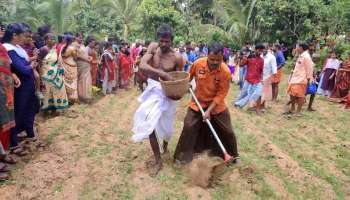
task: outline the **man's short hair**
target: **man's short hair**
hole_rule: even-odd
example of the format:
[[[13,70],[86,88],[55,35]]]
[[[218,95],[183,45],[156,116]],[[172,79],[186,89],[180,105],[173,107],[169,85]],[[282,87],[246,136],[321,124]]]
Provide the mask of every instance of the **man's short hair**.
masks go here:
[[[218,42],[214,42],[210,44],[208,48],[208,54],[212,53],[216,54],[216,55],[220,53],[223,54],[224,50],[224,48],[222,44]]]
[[[113,43],[109,41],[107,41],[104,45],[105,49],[107,49],[113,46]]]
[[[162,24],[157,30],[157,37],[158,39],[163,37],[168,38],[170,37],[172,41],[173,39],[173,29],[167,24]]]
[[[308,44],[307,44],[303,42],[304,43],[299,43],[299,46],[305,51],[309,49],[309,48]]]
[[[255,47],[255,49],[265,49],[265,46],[264,45],[259,43],[259,45],[258,43]]]
[[[21,23],[22,27],[23,25],[24,32],[31,33],[32,33],[30,25],[29,25],[26,23]]]

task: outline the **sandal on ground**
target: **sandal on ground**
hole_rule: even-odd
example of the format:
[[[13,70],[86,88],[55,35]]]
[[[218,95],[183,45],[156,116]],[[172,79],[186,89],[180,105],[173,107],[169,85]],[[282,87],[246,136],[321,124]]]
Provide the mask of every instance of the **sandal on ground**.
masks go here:
[[[23,148],[19,146],[11,149],[11,153],[21,157],[24,156],[28,155],[28,152],[23,149]]]
[[[295,113],[294,116],[297,117],[301,117],[304,116],[300,113]]]
[[[22,132],[18,134],[17,137],[21,139],[24,138],[28,137],[26,136],[28,135],[24,132]]]
[[[281,114],[286,115],[290,115],[294,113],[290,111],[289,111],[287,111]]]
[[[37,141],[37,137],[28,137],[27,136],[26,141],[32,142],[36,142]]]
[[[48,145],[40,141],[36,144],[37,149],[38,148],[44,148]]]
[[[8,167],[5,163],[1,163],[0,161],[0,172],[9,172],[10,171]]]
[[[241,162],[240,157],[238,156],[234,158],[233,158],[231,162],[231,163],[235,165],[239,165]]]
[[[0,181],[4,181],[9,180],[9,174],[7,173],[0,172]]]
[[[0,160],[3,162],[9,164],[16,164],[17,163],[16,159],[15,159],[12,157],[8,155],[5,156],[5,157]]]

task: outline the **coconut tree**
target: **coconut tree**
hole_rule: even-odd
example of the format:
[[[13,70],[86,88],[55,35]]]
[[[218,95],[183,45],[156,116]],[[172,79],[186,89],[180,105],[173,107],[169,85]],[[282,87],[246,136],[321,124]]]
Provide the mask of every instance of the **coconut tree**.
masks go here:
[[[123,39],[126,41],[128,38],[130,27],[136,17],[138,7],[141,1],[142,0],[102,0],[99,2],[95,4],[100,5],[100,7],[109,6],[110,10],[109,8],[110,15],[118,17],[122,23],[123,27]]]
[[[51,23],[53,25],[53,29],[58,33],[63,33],[66,29],[69,24],[68,25],[68,21],[71,11],[72,11],[71,6],[71,0],[48,0],[40,4],[40,8],[41,13],[48,13],[48,17],[50,21],[50,25]]]
[[[49,24],[53,25],[53,28],[56,32],[61,33],[65,30],[66,24],[70,15],[70,10],[71,12],[70,6],[71,0],[14,0],[10,0],[15,2],[15,4],[11,6],[15,6],[14,11],[14,21],[19,21],[28,23],[34,29],[39,26],[45,24]]]
[[[256,28],[254,30],[250,27],[252,24],[252,14],[254,10],[257,0],[251,0],[245,3],[240,0],[219,0],[216,4],[224,5],[224,9],[220,11],[215,12],[223,22],[223,27],[231,36],[236,42],[242,45],[247,38],[255,39],[259,32]],[[220,5],[215,7],[220,8]]]
[[[41,4],[42,2],[38,0],[32,0],[30,1],[20,1],[19,3],[17,0],[14,6],[16,7],[12,9],[13,11],[13,20],[15,21],[28,23],[31,27],[35,28],[39,26],[44,23],[44,17],[45,16],[41,15],[40,9],[41,11]]]

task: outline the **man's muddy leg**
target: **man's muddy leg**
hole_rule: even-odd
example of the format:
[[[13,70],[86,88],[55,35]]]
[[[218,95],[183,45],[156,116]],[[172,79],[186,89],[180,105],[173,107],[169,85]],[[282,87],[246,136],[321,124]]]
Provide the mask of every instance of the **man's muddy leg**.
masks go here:
[[[158,174],[162,167],[162,163],[160,151],[159,146],[154,130],[153,133],[149,136],[151,148],[152,148],[153,153],[155,157],[155,162],[154,169],[152,169],[151,177],[152,176],[156,176]]]
[[[163,152],[164,150],[163,154],[169,153],[168,152],[168,142],[167,141],[163,141]]]

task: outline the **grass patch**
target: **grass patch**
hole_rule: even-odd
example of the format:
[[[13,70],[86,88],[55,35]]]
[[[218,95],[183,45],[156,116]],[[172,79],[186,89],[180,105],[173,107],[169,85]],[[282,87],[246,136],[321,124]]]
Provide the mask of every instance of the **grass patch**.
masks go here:
[[[56,194],[61,193],[63,190],[63,182],[61,181],[59,181],[55,183],[53,187],[53,193]]]
[[[64,132],[64,126],[63,124],[55,128],[50,132],[49,133],[47,136],[46,140],[48,144],[49,145],[50,145],[54,142],[53,141],[56,137]]]

